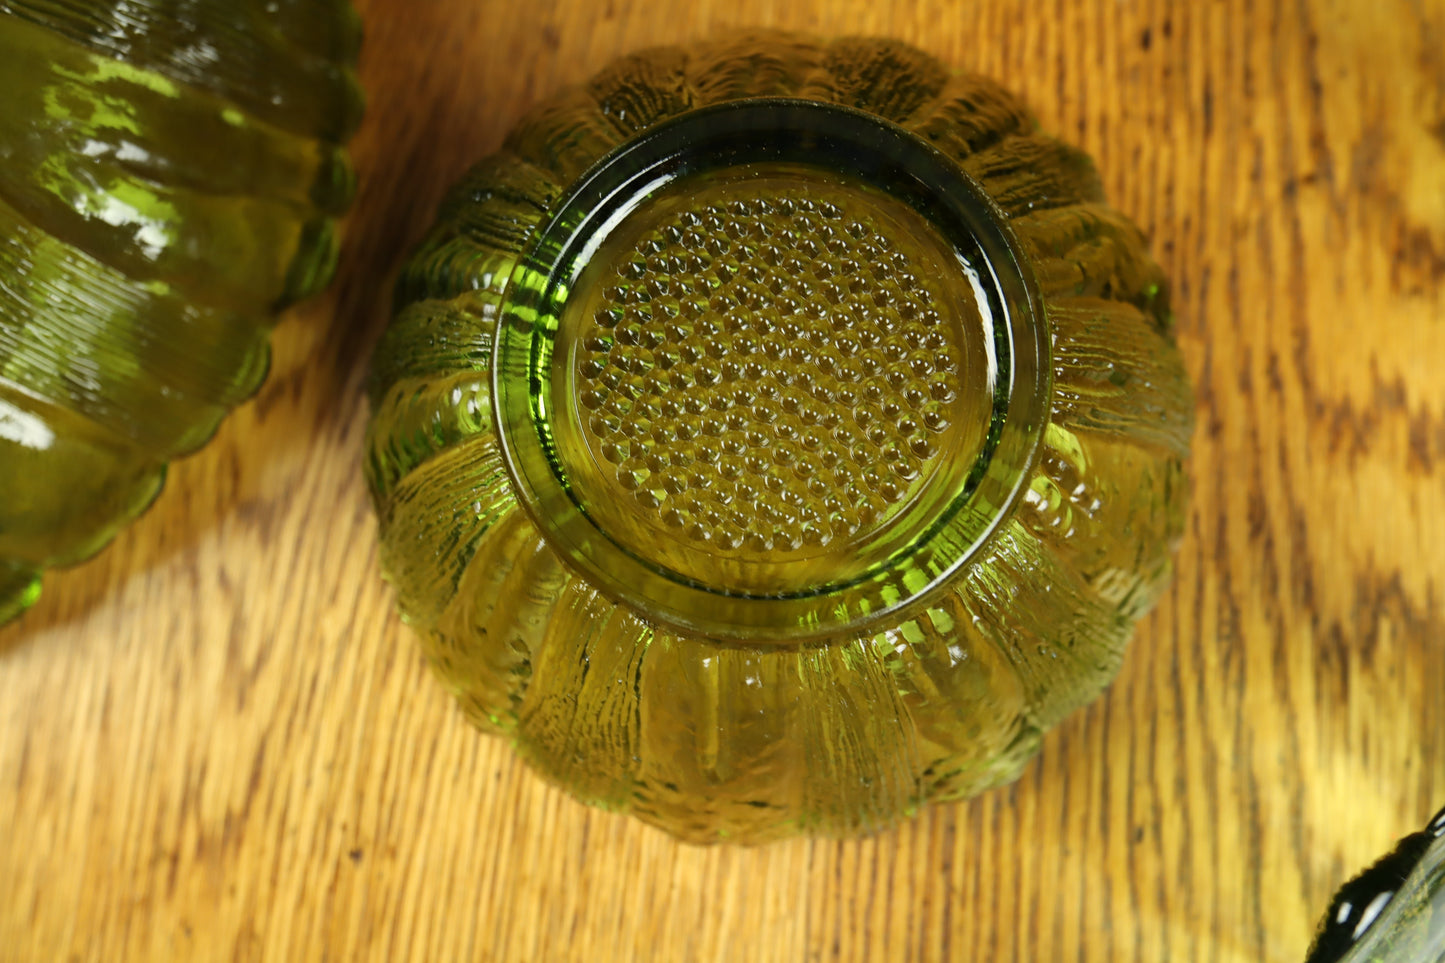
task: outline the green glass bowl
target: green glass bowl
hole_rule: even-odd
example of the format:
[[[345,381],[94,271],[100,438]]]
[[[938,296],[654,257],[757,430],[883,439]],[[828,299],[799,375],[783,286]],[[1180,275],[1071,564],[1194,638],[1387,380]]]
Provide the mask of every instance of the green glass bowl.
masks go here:
[[[43,568],[80,562],[100,549],[159,494],[168,460],[203,446],[228,412],[256,390],[268,371],[270,330],[280,309],[325,287],[335,268],[334,222],[350,202],[355,180],[343,147],[359,121],[363,99],[354,71],[361,23],[347,1],[196,0],[182,4],[149,0],[4,0],[0,5],[0,236],[0,482],[0,624],[37,598]]]
[[[893,41],[765,35],[640,53],[541,105],[455,189],[399,281],[397,315],[375,353],[367,471],[381,525],[383,567],[432,661],[478,725],[509,735],[533,766],[587,802],[630,812],[687,839],[757,841],[792,832],[854,834],[884,827],[929,800],[963,796],[1015,779],[1049,726],[1097,694],[1116,672],[1132,625],[1160,594],[1181,529],[1192,397],[1170,331],[1164,283],[1137,229],[1105,205],[1089,159],[1046,136],[1008,93]]]

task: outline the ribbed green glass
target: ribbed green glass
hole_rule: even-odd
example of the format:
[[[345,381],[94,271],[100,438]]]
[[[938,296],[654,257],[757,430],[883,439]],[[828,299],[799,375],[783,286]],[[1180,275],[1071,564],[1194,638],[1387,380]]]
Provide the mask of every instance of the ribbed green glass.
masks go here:
[[[348,206],[355,182],[343,146],[360,119],[363,98],[353,69],[360,39],[359,19],[344,0],[0,0],[0,231],[0,542],[0,623],[35,601],[43,568],[77,562],[99,550],[159,493],[167,460],[202,446],[228,411],[255,391],[267,373],[269,331],[279,310],[327,285],[337,260],[333,221]]]
[[[1133,623],[1163,590],[1182,523],[1192,398],[1170,330],[1164,282],[1137,229],[1105,205],[1089,159],[1045,135],[1010,94],[893,41],[765,35],[640,53],[542,104],[449,195],[435,228],[401,274],[396,316],[375,353],[367,471],[380,521],[384,570],[435,666],[477,725],[509,736],[536,769],[588,802],[629,812],[692,841],[758,841],[793,832],[850,835],[886,826],[930,800],[961,797],[1015,779],[1049,726],[1096,695],[1115,674]]]

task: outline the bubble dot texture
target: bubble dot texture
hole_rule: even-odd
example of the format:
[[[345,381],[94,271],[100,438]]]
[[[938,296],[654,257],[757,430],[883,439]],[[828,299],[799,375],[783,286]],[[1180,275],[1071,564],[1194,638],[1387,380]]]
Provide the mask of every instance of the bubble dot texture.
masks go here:
[[[576,403],[591,451],[614,487],[610,494],[665,531],[718,554],[751,555],[814,551],[866,533],[888,519],[932,470],[954,419],[963,367],[957,325],[930,284],[928,259],[916,252],[917,242],[873,216],[879,200],[823,186],[740,185],[726,198],[715,192],[656,217],[597,272],[573,357]]]

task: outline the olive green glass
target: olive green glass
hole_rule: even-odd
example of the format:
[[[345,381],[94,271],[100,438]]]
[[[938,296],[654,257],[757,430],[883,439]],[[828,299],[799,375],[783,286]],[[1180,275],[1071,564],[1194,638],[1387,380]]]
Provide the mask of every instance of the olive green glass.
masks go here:
[[[477,725],[508,735],[534,767],[587,802],[632,813],[685,839],[759,841],[799,831],[847,836],[887,826],[929,800],[962,797],[1016,778],[1047,728],[1101,691],[1117,670],[1131,627],[1161,593],[1181,528],[1192,397],[1170,331],[1164,282],[1137,229],[1105,205],[1089,159],[1046,136],[1010,94],[893,41],[768,35],[638,53],[539,106],[448,197],[435,228],[401,274],[396,315],[374,357],[367,471],[381,525],[383,568],[431,660]]]
[[[0,0],[0,231],[0,486],[0,623],[20,612],[38,597],[42,569],[77,562],[97,552],[159,493],[167,461],[204,445],[227,412],[255,391],[268,369],[270,329],[280,309],[325,287],[337,261],[334,221],[348,206],[355,183],[343,146],[360,119],[362,97],[354,71],[361,24],[347,0]]]

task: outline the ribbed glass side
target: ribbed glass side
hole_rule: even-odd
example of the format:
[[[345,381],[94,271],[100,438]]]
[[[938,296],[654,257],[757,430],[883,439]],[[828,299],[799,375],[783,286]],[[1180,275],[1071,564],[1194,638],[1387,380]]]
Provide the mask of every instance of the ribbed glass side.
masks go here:
[[[184,3],[45,0],[0,0],[0,83],[7,95],[0,121],[0,373],[0,567],[19,574],[0,598],[0,616],[12,616],[34,600],[40,570],[82,560],[100,549],[159,493],[167,460],[202,446],[228,411],[255,391],[267,374],[269,330],[281,308],[327,285],[337,260],[333,221],[348,205],[355,181],[342,146],[359,120],[362,97],[354,72],[360,24],[347,2],[267,3],[260,0],[191,0]]]

